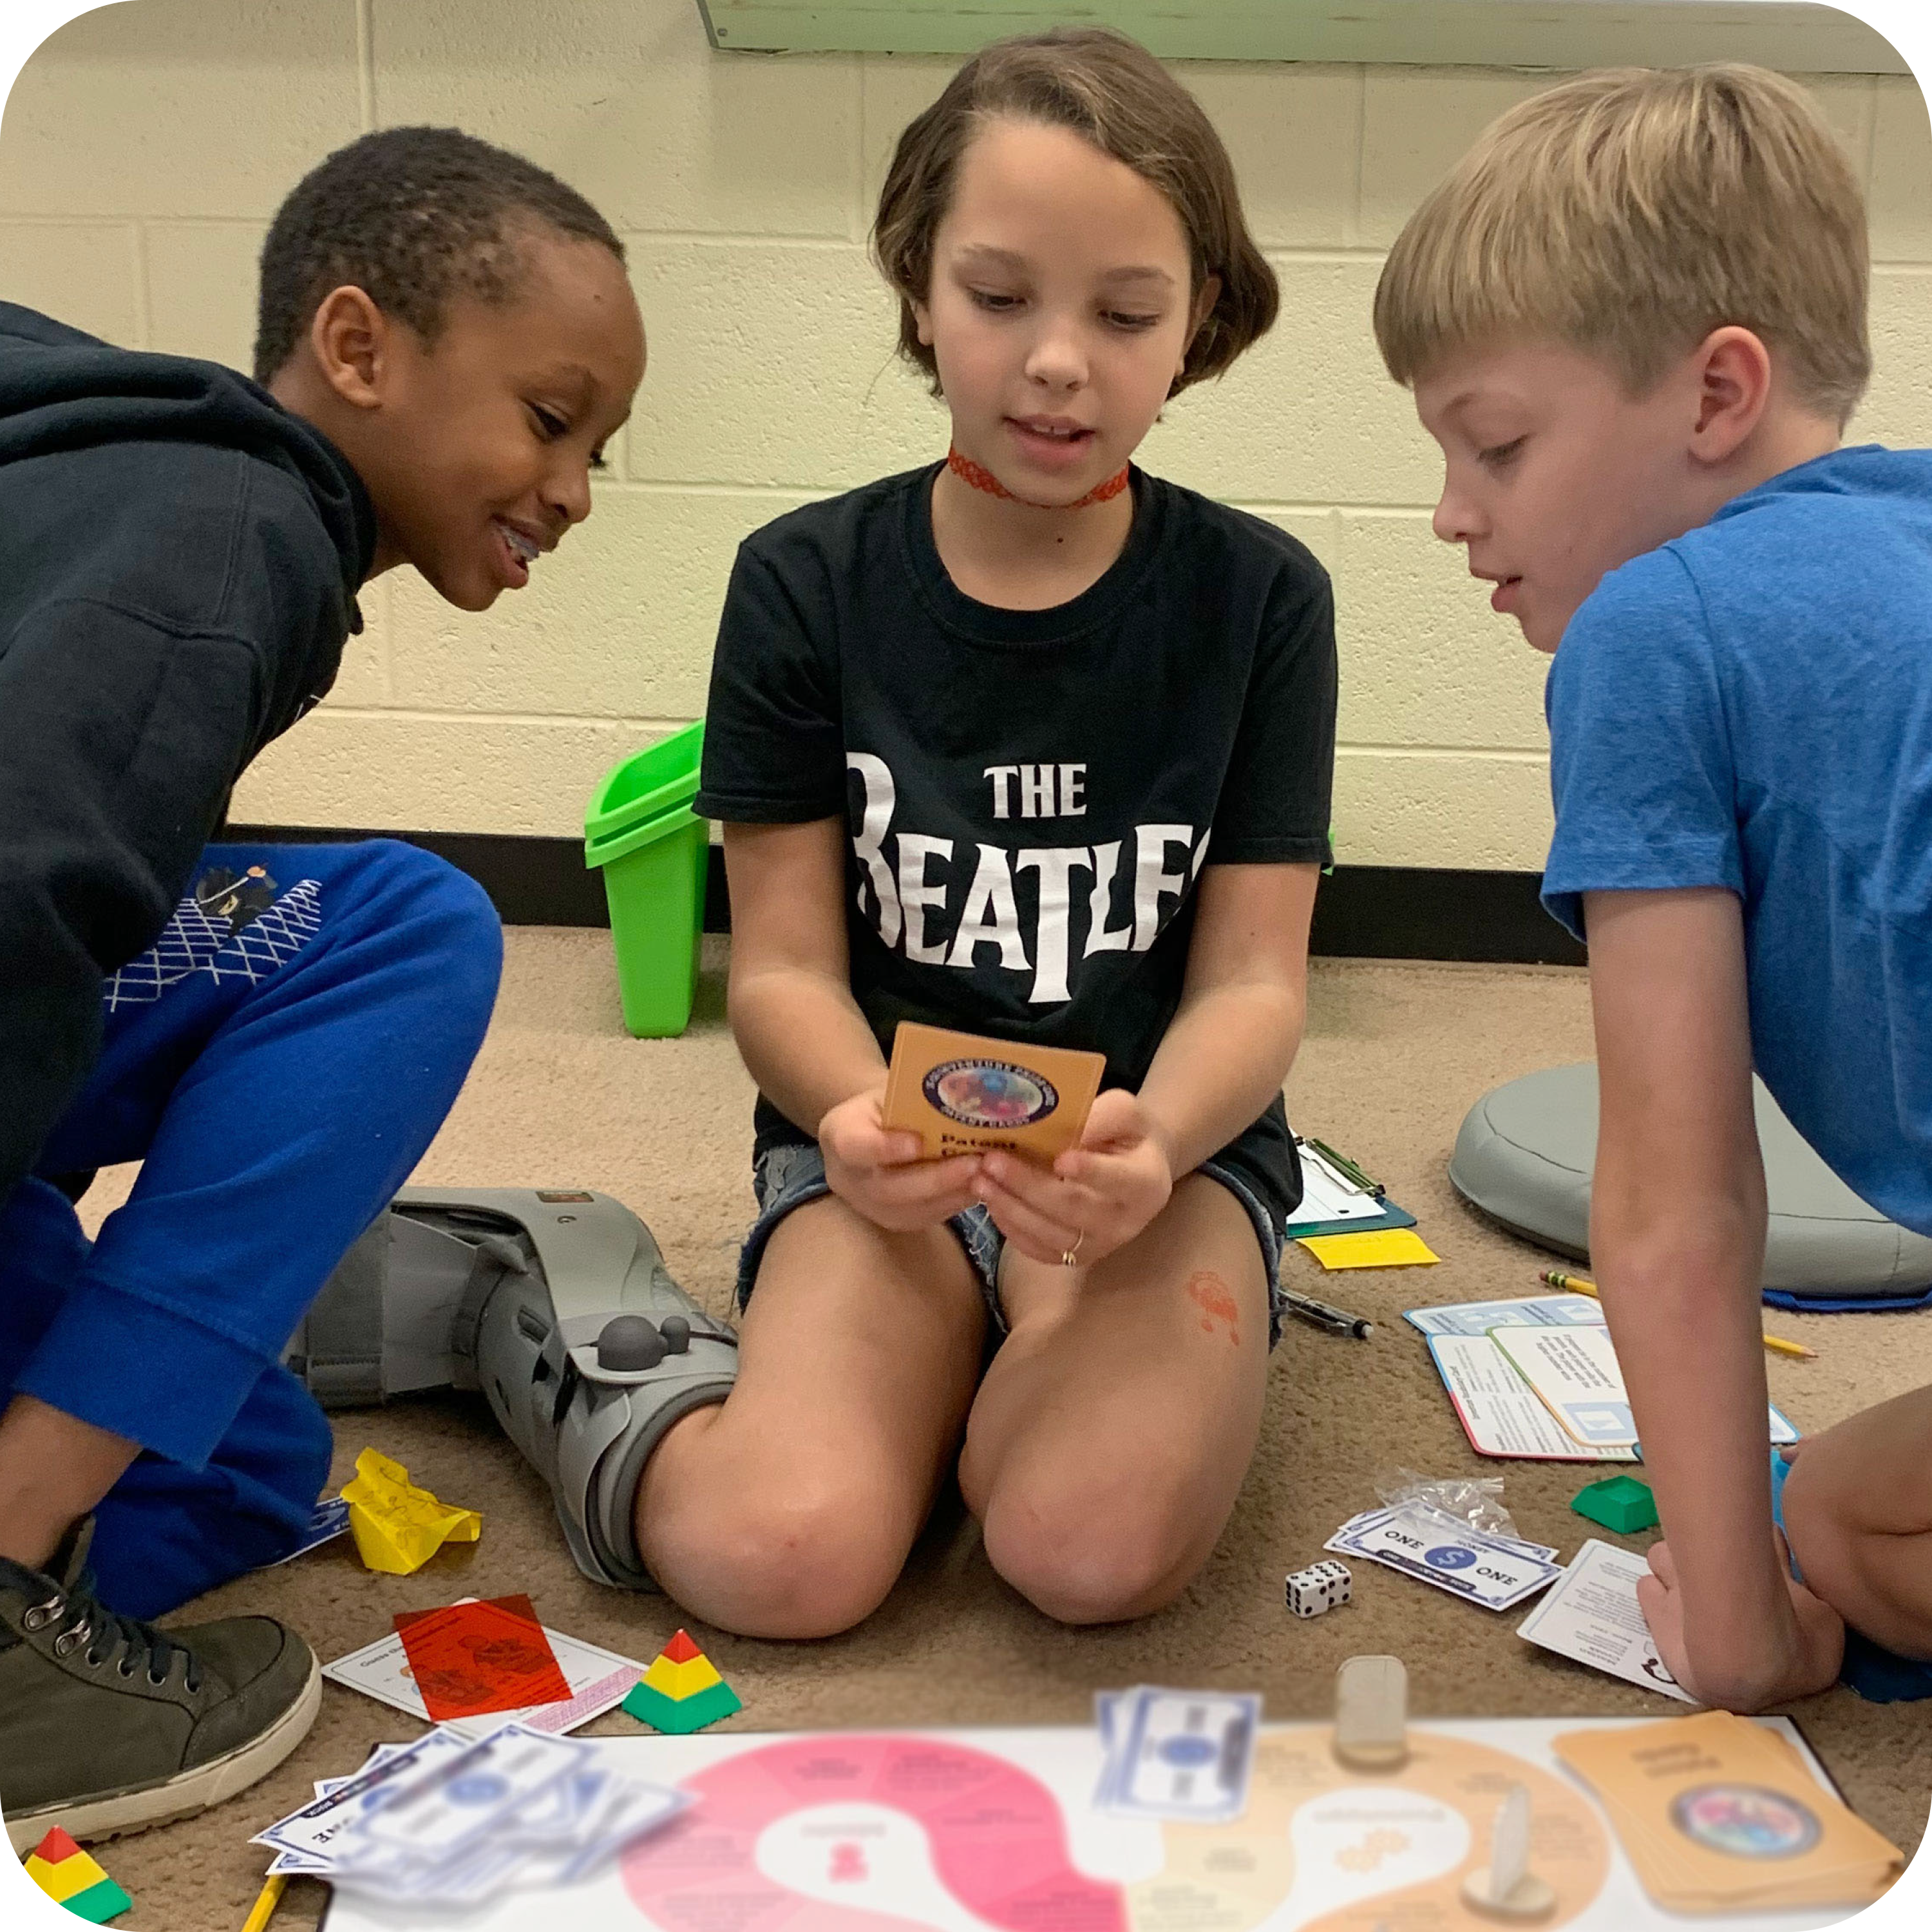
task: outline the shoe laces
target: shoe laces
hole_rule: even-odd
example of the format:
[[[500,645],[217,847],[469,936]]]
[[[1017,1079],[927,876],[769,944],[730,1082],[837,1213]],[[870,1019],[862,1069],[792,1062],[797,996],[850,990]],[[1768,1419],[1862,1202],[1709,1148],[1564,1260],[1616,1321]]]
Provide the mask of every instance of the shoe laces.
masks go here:
[[[58,1621],[62,1625],[51,1645],[56,1658],[64,1658],[85,1642],[86,1663],[96,1669],[112,1660],[122,1678],[132,1678],[145,1652],[148,1682],[157,1688],[166,1682],[176,1654],[184,1659],[184,1685],[191,1694],[200,1688],[193,1652],[153,1625],[109,1611],[83,1586],[60,1592],[28,1609],[22,1621],[28,1630],[37,1632]]]

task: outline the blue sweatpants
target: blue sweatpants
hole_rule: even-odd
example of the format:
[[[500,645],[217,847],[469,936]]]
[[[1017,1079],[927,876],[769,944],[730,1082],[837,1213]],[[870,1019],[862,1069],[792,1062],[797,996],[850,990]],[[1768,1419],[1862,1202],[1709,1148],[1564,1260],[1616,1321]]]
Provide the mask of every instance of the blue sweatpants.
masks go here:
[[[104,1050],[86,1088],[47,1142],[36,1171],[0,1205],[0,1400],[22,1392],[141,1444],[142,1451],[98,1510],[92,1559],[103,1601],[122,1614],[151,1618],[293,1548],[328,1475],[332,1436],[320,1409],[278,1359],[298,1320],[344,1253],[407,1178],[451,1107],[485,1033],[501,968],[501,928],[482,890],[442,860],[397,842],[324,847],[210,847],[160,941],[106,982]],[[138,1159],[144,1162],[130,1198],[89,1243],[58,1179]]]

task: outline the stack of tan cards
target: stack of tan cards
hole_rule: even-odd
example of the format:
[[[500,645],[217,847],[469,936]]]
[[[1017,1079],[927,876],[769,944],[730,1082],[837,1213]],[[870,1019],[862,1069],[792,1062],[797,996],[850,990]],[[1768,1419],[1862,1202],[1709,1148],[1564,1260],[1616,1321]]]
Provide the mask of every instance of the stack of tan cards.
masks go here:
[[[1627,1730],[1564,1733],[1553,1742],[1562,1762],[1588,1782],[1605,1808],[1647,1894],[1662,1909],[1682,1913],[1737,1912],[1754,1908],[1860,1907],[1881,1896],[1904,1866],[1903,1855],[1816,1781],[1790,1743],[1776,1732],[1720,1710]]]
[[[1046,1166],[1079,1140],[1105,1070],[1101,1054],[1011,1042],[908,1022],[896,1028],[883,1112],[886,1127],[919,1133],[928,1160],[1006,1148]]]

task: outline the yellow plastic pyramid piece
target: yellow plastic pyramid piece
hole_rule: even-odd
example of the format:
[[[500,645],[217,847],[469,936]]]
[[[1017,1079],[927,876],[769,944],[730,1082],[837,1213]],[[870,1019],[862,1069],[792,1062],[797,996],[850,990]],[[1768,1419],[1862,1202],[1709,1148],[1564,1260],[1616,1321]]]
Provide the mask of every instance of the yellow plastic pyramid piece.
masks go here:
[[[359,1554],[367,1568],[387,1574],[407,1574],[418,1568],[446,1542],[477,1540],[482,1521],[478,1513],[443,1504],[430,1492],[410,1484],[406,1468],[371,1449],[366,1449],[357,1457],[356,1474],[340,1493],[350,1505],[350,1527]]]
[[[64,1830],[56,1826],[48,1832],[34,1850],[22,1862],[25,1871],[40,1890],[67,1912],[92,1924],[106,1924],[131,1909],[130,1898]]]
[[[701,1652],[686,1662],[674,1663],[662,1654],[646,1668],[641,1681],[653,1690],[674,1700],[681,1700],[703,1691],[723,1681],[709,1658]]]
[[[97,1862],[82,1851],[53,1864],[34,1856],[25,1862],[27,1874],[53,1903],[64,1904],[70,1898],[103,1881],[108,1876]]]

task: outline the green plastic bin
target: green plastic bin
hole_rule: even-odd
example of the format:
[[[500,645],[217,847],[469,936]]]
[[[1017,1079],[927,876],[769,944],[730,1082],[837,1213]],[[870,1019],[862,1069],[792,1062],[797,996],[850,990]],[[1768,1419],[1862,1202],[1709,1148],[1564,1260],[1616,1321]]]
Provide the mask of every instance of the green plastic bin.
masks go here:
[[[628,1033],[638,1037],[670,1037],[682,1033],[689,1021],[698,971],[709,867],[710,824],[690,808],[698,783],[703,733],[702,721],[628,758],[604,776],[593,794],[586,813],[586,865],[603,872],[624,1019]]]

